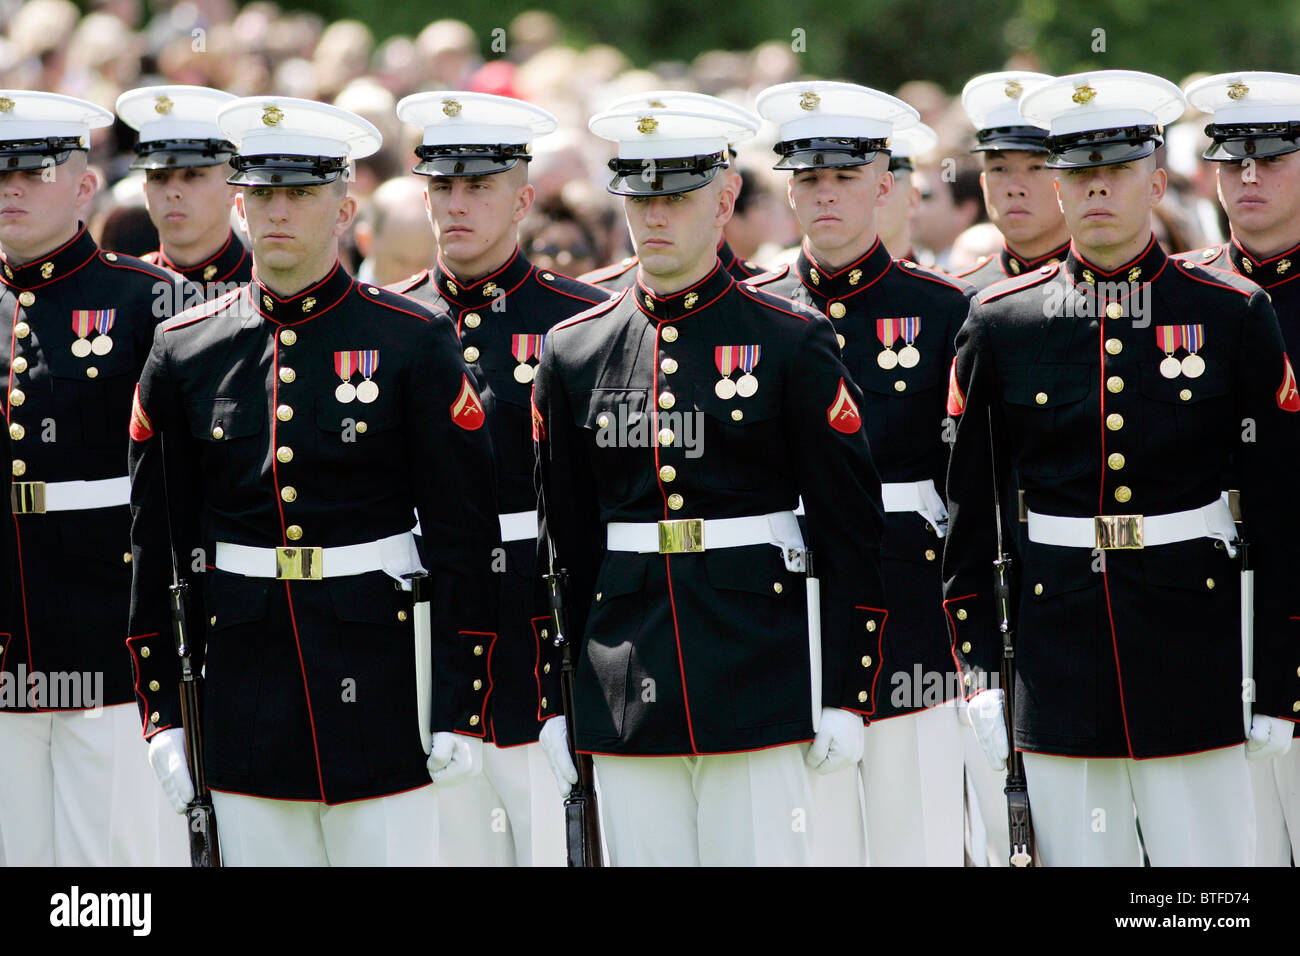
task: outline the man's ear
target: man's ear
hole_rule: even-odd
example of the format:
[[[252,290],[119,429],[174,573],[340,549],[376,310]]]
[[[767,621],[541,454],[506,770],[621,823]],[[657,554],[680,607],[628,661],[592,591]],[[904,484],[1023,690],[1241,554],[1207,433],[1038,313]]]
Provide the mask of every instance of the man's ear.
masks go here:
[[[75,205],[79,210],[89,204],[98,191],[101,184],[98,172],[93,168],[88,167],[79,176],[77,193],[75,199]]]
[[[718,191],[718,204],[714,224],[715,228],[723,228],[730,219],[734,213],[736,198],[735,193],[728,183],[724,181],[724,185]]]
[[[516,190],[516,198],[514,211],[512,217],[512,222],[519,223],[528,215],[534,205],[536,194],[536,188],[530,183],[525,183]]]
[[[1162,168],[1157,168],[1152,171],[1151,183],[1150,206],[1153,208],[1160,204],[1166,192],[1168,184],[1168,176],[1166,170]]]
[[[350,195],[346,195],[341,201],[333,230],[335,237],[341,238],[352,225],[356,217],[358,206],[357,200]]]

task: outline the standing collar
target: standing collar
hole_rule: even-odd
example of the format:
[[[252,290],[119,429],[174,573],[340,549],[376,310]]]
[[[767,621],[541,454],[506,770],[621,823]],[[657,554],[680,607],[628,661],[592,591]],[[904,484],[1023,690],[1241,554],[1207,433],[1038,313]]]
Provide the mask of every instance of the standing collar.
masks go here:
[[[48,253],[20,266],[12,265],[0,255],[0,272],[6,285],[22,290],[33,289],[64,278],[82,267],[99,253],[99,247],[91,237],[84,223],[79,223],[79,229],[76,235],[62,245]]]
[[[638,308],[652,320],[656,322],[675,321],[687,315],[699,313],[722,297],[734,284],[734,280],[719,260],[715,258],[713,269],[702,279],[691,286],[667,296],[662,296],[649,289],[643,282],[640,271],[632,291]]]
[[[337,260],[332,269],[319,281],[289,297],[281,297],[264,285],[254,271],[248,286],[248,294],[256,311],[271,322],[281,325],[293,324],[313,318],[329,310],[342,301],[353,287],[354,280]]]
[[[1022,256],[1012,251],[1005,243],[1000,254],[1001,267],[1007,276],[1016,276],[1030,272],[1044,265],[1053,265],[1065,259],[1072,245],[1068,238],[1062,245],[1037,257],[1030,258]]]
[[[1103,282],[1110,284],[1123,283],[1131,286],[1130,293],[1140,286],[1154,280],[1168,263],[1168,258],[1152,234],[1147,244],[1137,257],[1113,270],[1107,271],[1087,261],[1072,242],[1065,263],[1065,270],[1077,288],[1081,290],[1091,287],[1095,293],[1096,283]]]
[[[165,248],[160,246],[158,253],[158,264],[175,272],[195,283],[222,282],[234,275],[251,255],[244,243],[231,230],[221,248],[210,257],[192,266],[180,266],[170,259]]]
[[[457,278],[439,257],[431,278],[439,294],[450,302],[462,308],[480,306],[491,301],[500,294],[508,294],[516,288],[532,273],[533,266],[517,245],[510,258],[497,270],[472,282],[467,283]]]
[[[803,285],[813,294],[824,299],[841,299],[861,291],[874,283],[888,271],[893,261],[878,235],[873,244],[865,254],[858,259],[833,272],[820,265],[814,257],[805,239],[794,267]]]
[[[1234,234],[1228,246],[1229,255],[1236,270],[1262,287],[1267,288],[1293,277],[1300,269],[1300,243],[1271,257],[1261,258],[1249,253]]]

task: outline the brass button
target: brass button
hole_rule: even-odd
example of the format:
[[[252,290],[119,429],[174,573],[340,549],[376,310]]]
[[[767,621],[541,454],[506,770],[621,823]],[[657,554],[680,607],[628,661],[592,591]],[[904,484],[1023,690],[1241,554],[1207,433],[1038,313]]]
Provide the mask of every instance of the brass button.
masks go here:
[[[475,645],[473,649],[473,654],[476,656],[480,656],[484,653],[484,649],[482,645]]]
[[[595,598],[595,599],[598,603],[602,598],[604,592],[597,592]]]
[[[122,560],[126,564],[130,564],[132,561],[132,557],[130,552],[124,552]]]
[[[1121,486],[1115,488],[1114,495],[1115,500],[1120,503],[1126,503],[1132,498],[1132,490],[1127,486]]]
[[[279,420],[283,422],[286,422],[292,419],[294,412],[292,407],[287,405],[279,405],[276,410],[276,415]]]
[[[599,428],[604,428],[608,426],[610,421],[609,414],[601,413],[597,418],[597,424]]]
[[[666,482],[672,482],[676,477],[675,467],[671,465],[665,465],[660,468],[658,473],[661,481]]]
[[[27,337],[30,333],[30,327],[28,323],[24,321],[19,321],[14,327],[14,333],[17,338],[22,339]]]
[[[20,459],[14,459],[12,463],[12,474],[15,476],[21,476],[25,474],[26,470],[26,463]]]
[[[1123,348],[1123,344],[1120,339],[1110,338],[1105,341],[1104,347],[1108,354],[1115,355],[1120,354]]]
[[[473,682],[472,686],[473,690],[478,691],[482,689],[482,680],[476,678]]]
[[[679,334],[677,328],[673,326],[667,326],[661,330],[662,339],[667,342],[675,342],[678,338]]]
[[[86,373],[87,377],[93,379],[97,377],[99,373],[97,367],[91,366],[86,369]]]
[[[14,406],[21,406],[25,401],[25,393],[20,389],[15,388],[9,393],[10,403]]]
[[[160,716],[159,712],[154,711],[150,716],[150,723],[157,724],[160,720]]]
[[[544,639],[549,637],[548,629],[542,628],[540,631],[540,636]],[[548,663],[545,667],[545,672],[549,673],[549,669],[550,665]]]
[[[970,653],[972,646],[969,642],[962,642],[961,649],[963,653]]]
[[[1117,302],[1110,302],[1105,309],[1105,313],[1108,318],[1113,320],[1121,318],[1124,314],[1122,305]]]
[[[658,399],[658,403],[661,408],[666,410],[672,408],[675,404],[675,397],[672,393],[664,392],[659,395]]]
[[[1040,583],[1035,583],[1033,590],[1035,595],[1042,595],[1044,591],[1044,586]]]
[[[846,337],[840,333],[836,333],[837,344],[842,351],[846,344]]]
[[[894,389],[898,392],[902,392],[906,390],[906,382],[902,380],[896,380],[894,383]]]
[[[297,492],[295,487],[286,485],[281,489],[280,496],[283,501],[291,503],[297,499]]]
[[[224,437],[224,429],[220,425],[213,427],[211,434],[213,438],[219,440]]]
[[[1048,395],[1042,391],[1036,394],[1034,399],[1036,404],[1043,405],[1048,401]]]
[[[465,349],[463,354],[466,362],[472,363],[477,362],[480,356],[480,350],[474,346],[470,346]]]
[[[970,687],[972,683],[972,674],[966,674],[963,679],[964,686]]]
[[[1186,401],[1190,400],[1192,397],[1192,390],[1185,388],[1180,391],[1179,396],[1181,400]]]
[[[361,421],[357,421],[355,425],[355,429],[357,433],[362,434],[366,433],[368,428],[368,424],[363,420]]]
[[[863,656],[861,659],[861,665],[865,668],[871,667],[872,659],[870,656]]]
[[[294,369],[289,367],[281,367],[279,370],[279,377],[282,382],[287,383],[292,383],[296,378],[296,373]]]
[[[963,621],[967,619],[968,615],[967,611],[964,609],[958,609],[956,612],[956,619]]]
[[[864,690],[859,692],[857,696],[860,703],[866,703],[869,698],[868,692]]]
[[[548,701],[547,697],[543,696],[540,701],[542,709],[546,709],[548,706]]]
[[[9,428],[9,433],[12,440],[21,440],[25,435],[25,428],[19,423],[12,423]]]
[[[215,626],[217,622],[217,617],[218,616],[214,615],[210,617],[210,625]]]
[[[156,680],[151,680],[149,683],[149,687],[150,691],[157,692],[160,688],[160,683]]]
[[[480,719],[478,715],[471,715],[469,722],[471,726],[476,726],[480,723]]]
[[[1109,455],[1107,461],[1108,467],[1112,470],[1120,470],[1124,468],[1126,463],[1125,456],[1121,453],[1116,452]]]
[[[877,622],[873,619],[868,619],[865,624],[865,629],[869,632],[875,632],[877,628]]]
[[[19,301],[22,306],[29,307],[35,303],[35,295],[29,291],[24,291],[19,294]]]
[[[279,462],[284,463],[288,463],[293,460],[294,453],[291,447],[287,446],[280,446],[276,452],[276,457]]]
[[[286,346],[291,346],[295,344],[297,340],[297,335],[294,329],[289,328],[280,330],[279,339],[282,344]]]
[[[668,496],[667,503],[670,510],[680,510],[684,504],[684,500],[682,495],[674,493]]]
[[[147,646],[142,646],[140,649],[140,654],[141,658],[148,659],[151,655],[151,649]]]
[[[837,319],[842,318],[845,316],[847,310],[843,303],[839,302],[833,302],[829,308],[829,313],[832,317]]]
[[[935,551],[931,549],[927,549],[924,555],[927,561],[934,561],[937,556]]]
[[[302,527],[295,524],[287,527],[285,532],[288,540],[296,541],[301,539],[304,533]]]
[[[678,369],[678,362],[674,359],[670,357],[667,357],[662,360],[660,367],[665,374],[674,374]]]
[[[547,663],[543,665],[543,674],[549,674],[551,669],[551,664]]]
[[[1121,376],[1112,376],[1107,379],[1106,384],[1107,390],[1112,393],[1117,393],[1122,392],[1125,384]]]
[[[773,583],[773,589],[776,594],[780,594],[783,590],[783,586],[781,582],[778,581]]]
[[[117,254],[110,252],[104,253],[104,258],[109,261],[113,262],[117,261]]]
[[[1300,712],[1300,701],[1294,701],[1292,707],[1293,712]]]
[[[25,372],[28,367],[28,362],[26,358],[22,356],[18,356],[13,360],[12,367],[14,372],[20,374]]]
[[[1123,428],[1124,422],[1123,416],[1118,413],[1112,413],[1107,416],[1105,423],[1108,430],[1117,431]]]
[[[396,615],[399,622],[405,622],[408,616],[407,612],[403,609],[397,611]]]
[[[731,411],[731,417],[733,420],[738,422],[742,420],[744,416],[742,410],[738,408]]]
[[[673,443],[675,436],[673,431],[669,428],[664,428],[659,431],[658,436],[659,444],[665,446],[670,445]]]
[[[481,322],[481,316],[475,312],[469,312],[464,318],[464,323],[466,327],[473,329],[478,328]]]
[[[1207,589],[1211,590],[1215,588],[1215,580],[1212,578],[1207,578],[1205,582]]]

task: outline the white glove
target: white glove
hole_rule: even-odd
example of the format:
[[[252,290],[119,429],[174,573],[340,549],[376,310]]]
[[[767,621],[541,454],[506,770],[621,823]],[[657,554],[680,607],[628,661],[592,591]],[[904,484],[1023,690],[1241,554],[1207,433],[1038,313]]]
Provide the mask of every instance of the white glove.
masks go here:
[[[188,768],[185,744],[185,731],[178,727],[157,732],[148,742],[148,758],[166,796],[177,813],[183,813],[195,797],[195,790]]]
[[[990,766],[996,771],[1005,770],[1009,749],[1003,713],[1004,691],[1000,688],[981,691],[969,700],[967,712],[972,728]]]
[[[483,767],[482,742],[479,738],[444,731],[433,734],[430,754],[427,763],[427,768],[434,783],[443,786],[452,786],[463,782],[480,773]]]
[[[539,742],[550,766],[558,788],[562,796],[567,796],[572,788],[578,781],[578,773],[569,748],[567,730],[567,719],[563,716],[556,716],[545,721],[539,735]]]
[[[806,756],[806,764],[819,774],[825,775],[850,767],[862,758],[864,725],[860,716],[848,710],[824,707],[821,715],[820,726]]]
[[[1258,760],[1287,754],[1290,750],[1295,725],[1289,721],[1267,715],[1255,714],[1252,718],[1252,724],[1246,742],[1246,759]]]

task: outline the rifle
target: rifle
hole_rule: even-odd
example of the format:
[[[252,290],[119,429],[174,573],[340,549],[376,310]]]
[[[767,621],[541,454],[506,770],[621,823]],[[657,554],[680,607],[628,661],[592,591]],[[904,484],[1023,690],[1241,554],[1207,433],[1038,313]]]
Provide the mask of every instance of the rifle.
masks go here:
[[[564,592],[568,574],[564,569],[554,570],[554,553],[551,549],[552,570],[543,576],[547,584],[552,623],[555,633],[553,644],[561,653],[561,698],[566,720],[569,747],[578,773],[578,780],[564,800],[567,861],[570,867],[599,867],[603,865],[593,761],[591,755],[578,753],[574,703],[575,663],[572,645],[567,636],[564,606]]]
[[[159,438],[164,493],[173,576],[169,591],[171,625],[180,662],[181,674],[179,689],[188,768],[196,795],[185,811],[189,835],[191,866],[198,868],[221,867],[221,862],[215,812],[210,791],[207,786],[203,755],[201,713],[201,677],[193,672],[188,635],[189,585],[180,576],[171,517],[171,505],[167,482],[165,438],[160,431]]]
[[[1010,570],[1013,562],[1003,539],[1002,515],[996,465],[996,455],[990,407],[988,417],[998,556],[994,562],[994,593],[1003,650],[1000,666],[1000,678],[1004,692],[1004,721],[1009,748],[1006,779],[1004,789],[1007,801],[1009,844],[1009,864],[1014,867],[1024,867],[1037,865],[1031,813],[1022,754],[1015,748],[1014,727],[1015,659],[1014,637],[1010,619]]]

